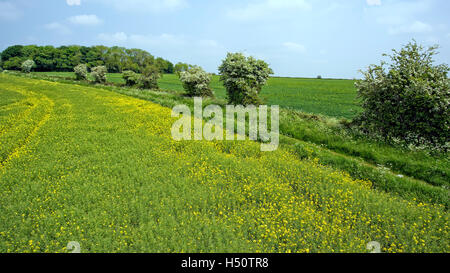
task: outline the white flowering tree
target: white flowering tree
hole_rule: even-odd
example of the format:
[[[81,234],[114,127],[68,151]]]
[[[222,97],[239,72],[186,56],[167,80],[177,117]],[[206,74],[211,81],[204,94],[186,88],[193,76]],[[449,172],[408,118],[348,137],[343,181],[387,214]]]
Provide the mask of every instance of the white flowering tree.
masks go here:
[[[91,75],[93,78],[95,83],[99,83],[103,84],[106,83],[107,79],[106,76],[107,70],[105,66],[98,66],[91,69]]]
[[[213,92],[209,86],[211,81],[211,75],[204,71],[200,66],[194,66],[186,71],[180,73],[180,80],[182,83],[187,95],[193,97],[212,97],[214,96]]]
[[[74,69],[74,70],[76,77],[77,80],[87,80],[88,71],[87,70],[87,66],[84,64],[78,64]]]
[[[25,61],[24,61],[21,66],[22,72],[26,73],[30,73],[32,69],[35,65],[35,62],[33,60],[29,59]]]
[[[240,53],[228,53],[227,57],[219,68],[220,75],[226,89],[228,98],[230,104],[239,105],[237,104],[246,105],[256,105],[260,104],[260,100],[258,96],[262,88],[266,83],[273,71],[269,67],[267,63],[261,60],[258,60],[252,57],[247,57]]]

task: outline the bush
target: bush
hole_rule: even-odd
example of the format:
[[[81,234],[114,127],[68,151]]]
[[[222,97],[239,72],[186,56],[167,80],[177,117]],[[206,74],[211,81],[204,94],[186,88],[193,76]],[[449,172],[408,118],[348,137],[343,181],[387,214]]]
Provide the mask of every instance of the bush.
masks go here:
[[[211,81],[211,75],[205,72],[202,68],[198,66],[194,66],[188,70],[180,73],[180,79],[182,83],[187,95],[193,97],[214,97],[213,93],[209,85]]]
[[[220,75],[226,89],[228,98],[230,104],[239,105],[256,105],[260,104],[260,100],[258,96],[262,88],[266,83],[269,77],[273,72],[269,67],[267,63],[261,60],[257,60],[252,57],[246,57],[241,53],[228,53],[227,57],[219,68]]]
[[[105,66],[98,66],[91,69],[91,75],[94,79],[94,82],[103,84],[106,83],[107,79],[106,76],[107,70]]]
[[[22,72],[26,73],[30,73],[33,67],[35,67],[35,62],[33,60],[27,59],[29,60],[24,61],[21,66]]]
[[[431,47],[426,50],[415,42],[411,42],[399,51],[393,50],[393,55],[384,55],[389,57],[392,63],[385,69],[386,63],[382,61],[381,65],[373,65],[364,73],[364,79],[357,82],[356,86],[362,101],[363,112],[355,121],[365,132],[381,136],[387,140],[399,140],[405,143],[417,146],[430,146],[441,149],[448,150],[450,118],[449,106],[450,102],[450,86],[447,76],[449,69],[448,65],[434,65],[433,56],[437,54],[436,47]]]
[[[75,74],[76,76],[76,80],[87,80],[88,71],[87,70],[87,66],[84,64],[78,64],[74,69]]]
[[[322,77],[323,76],[319,75],[318,74],[317,79],[322,79]]]
[[[159,68],[155,66],[151,65],[147,67],[146,67],[143,72],[140,80],[141,80],[142,87],[145,89],[154,89],[158,90],[159,88],[158,84],[158,80],[161,76]]]
[[[122,76],[125,81],[127,86],[134,86],[139,84],[140,78],[139,74],[138,74],[133,71],[124,71],[122,74]]]

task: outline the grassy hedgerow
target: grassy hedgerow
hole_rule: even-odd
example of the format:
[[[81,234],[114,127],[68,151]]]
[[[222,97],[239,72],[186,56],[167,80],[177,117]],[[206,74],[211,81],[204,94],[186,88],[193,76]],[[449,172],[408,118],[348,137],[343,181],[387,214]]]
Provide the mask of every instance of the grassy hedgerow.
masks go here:
[[[1,97],[16,96],[16,100],[34,99],[41,102],[36,108],[44,113],[16,120],[1,132],[9,132],[32,118],[37,125],[26,141],[20,144],[20,152],[0,166],[0,197],[4,206],[0,206],[0,252],[66,252],[65,246],[71,241],[79,241],[83,252],[365,252],[369,241],[380,241],[383,252],[448,252],[450,248],[448,219],[449,215],[443,206],[409,200],[373,190],[370,182],[352,179],[348,174],[322,166],[318,160],[299,160],[297,156],[284,148],[272,153],[262,153],[257,142],[174,142],[170,134],[170,128],[174,120],[168,108],[101,89],[0,75]]]

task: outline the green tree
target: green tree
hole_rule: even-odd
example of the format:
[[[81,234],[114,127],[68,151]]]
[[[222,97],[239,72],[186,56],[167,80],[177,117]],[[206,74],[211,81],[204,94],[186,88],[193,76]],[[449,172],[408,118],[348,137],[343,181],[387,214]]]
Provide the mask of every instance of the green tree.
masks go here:
[[[21,57],[13,57],[3,62],[3,68],[9,70],[21,70],[22,66],[22,64],[25,60]]]
[[[149,65],[151,66],[146,67],[143,72],[141,78],[141,83],[143,88],[146,89],[153,89],[158,90],[159,88],[158,83],[158,79],[162,78],[161,77],[160,71],[159,67],[158,67],[154,65]]]
[[[241,53],[228,53],[227,57],[219,68],[220,75],[226,89],[229,103],[236,105],[256,105],[260,104],[260,100],[258,96],[262,88],[266,83],[273,71],[269,67],[267,63],[261,60],[258,60],[252,57],[246,57]]]
[[[177,63],[174,67],[174,73],[176,73],[179,77],[180,75],[180,73],[186,71],[191,67],[192,67],[192,66],[186,63],[178,62],[180,63]]]
[[[437,53],[437,47],[432,47],[425,49],[414,41],[408,44],[399,51],[393,50],[393,55],[386,55],[390,60],[390,64],[383,62],[379,65],[371,65],[367,71],[363,71],[364,79],[357,82],[356,86],[362,102],[363,112],[355,121],[364,132],[382,137],[387,140],[398,139],[406,143],[417,145],[425,145],[447,150],[450,139],[450,133],[449,129],[450,123],[450,84],[448,78],[449,67],[445,64],[435,65],[433,58]]]
[[[140,80],[140,75],[136,73],[133,71],[124,71],[122,74],[122,76],[125,81],[127,86],[134,86],[139,84]]]
[[[23,46],[21,45],[17,45],[9,47],[3,51],[1,55],[1,59],[2,61],[6,61],[12,58],[16,57],[20,58],[23,57]]]

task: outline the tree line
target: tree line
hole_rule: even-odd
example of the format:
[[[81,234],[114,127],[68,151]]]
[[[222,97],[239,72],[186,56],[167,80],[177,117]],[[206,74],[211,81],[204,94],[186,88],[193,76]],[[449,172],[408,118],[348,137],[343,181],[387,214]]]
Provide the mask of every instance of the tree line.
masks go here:
[[[78,64],[86,64],[88,69],[100,66],[105,66],[109,73],[121,73],[124,71],[133,71],[137,73],[142,73],[148,66],[154,66],[158,68],[160,72],[170,74],[186,70],[189,65],[183,63],[179,63],[175,65],[171,62],[160,57],[155,57],[145,50],[137,49],[130,49],[116,46],[112,47],[108,47],[101,45],[88,47],[75,45],[55,47],[51,46],[24,45],[15,45],[7,48],[1,53],[0,66],[6,70],[21,70],[23,62],[27,60],[33,60],[35,63],[33,70],[39,72],[46,72],[50,71],[63,72],[71,72]]]

